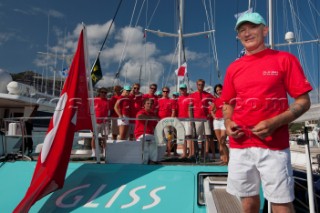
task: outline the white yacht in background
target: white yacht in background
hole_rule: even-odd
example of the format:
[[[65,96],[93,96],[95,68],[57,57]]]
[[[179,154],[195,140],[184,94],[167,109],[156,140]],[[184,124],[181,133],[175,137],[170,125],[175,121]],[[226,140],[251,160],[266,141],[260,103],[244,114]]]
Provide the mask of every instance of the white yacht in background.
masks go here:
[[[308,132],[308,145],[310,150],[310,154],[313,173],[320,174],[320,116],[320,104],[313,104],[307,112],[303,115],[294,121],[294,123],[301,123],[307,128]],[[307,161],[307,156],[305,152],[305,148],[304,145],[306,140],[306,136],[304,132],[302,132],[291,137],[290,141],[291,157],[292,164],[295,169],[300,170],[305,170]]]
[[[33,117],[38,117],[41,119],[32,119],[33,126],[35,131],[43,132],[43,135],[47,129],[50,118],[54,111],[58,98],[53,96],[38,92],[34,86],[19,82],[13,80],[11,75],[7,72],[0,70],[0,126],[2,135],[8,135],[12,137],[1,137],[0,142],[0,156],[10,153],[18,151],[22,141],[21,137],[23,134],[23,123],[32,116]],[[43,118],[47,117],[47,119]]]

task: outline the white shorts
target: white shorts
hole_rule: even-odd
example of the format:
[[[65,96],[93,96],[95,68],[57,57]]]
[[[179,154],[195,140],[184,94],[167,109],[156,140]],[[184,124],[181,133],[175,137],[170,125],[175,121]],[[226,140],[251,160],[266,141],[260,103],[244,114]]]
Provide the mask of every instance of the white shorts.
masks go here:
[[[101,136],[108,136],[108,135],[110,132],[110,123],[108,122],[104,123],[97,124],[97,130],[98,134],[101,134]]]
[[[214,130],[226,130],[224,123],[224,119],[214,119],[213,124]]]
[[[294,201],[294,181],[292,175],[292,171],[290,155],[290,149],[280,150],[272,150],[254,147],[251,148],[241,149],[230,149],[230,160],[228,165],[228,169],[227,192],[240,197],[248,197],[258,195],[260,190],[260,184],[262,186],[264,197],[269,201],[273,203],[288,203]]]
[[[127,117],[121,117],[123,118],[118,118],[117,121],[118,126],[127,125],[129,125],[129,121]]]
[[[185,131],[185,135],[187,136],[191,136],[192,135],[191,122],[189,121],[181,121],[182,125],[183,124]]]
[[[212,131],[210,127],[210,123],[208,120],[204,122],[195,122],[195,126],[197,135],[200,136],[204,135],[204,134],[208,136],[212,135]]]

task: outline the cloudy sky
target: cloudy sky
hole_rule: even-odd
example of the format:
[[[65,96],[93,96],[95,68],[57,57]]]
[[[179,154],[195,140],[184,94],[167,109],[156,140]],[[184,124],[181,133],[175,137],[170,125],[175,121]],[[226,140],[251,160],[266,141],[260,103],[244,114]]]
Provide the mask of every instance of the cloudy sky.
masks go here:
[[[109,28],[119,2],[119,0],[66,0],[1,0],[0,5],[0,69],[13,73],[29,70],[35,71],[46,76],[52,76],[54,71],[58,72],[68,67],[68,62],[74,53],[82,23],[86,24],[89,46],[90,62],[93,63]],[[120,84],[129,84],[140,81],[144,86],[152,82],[173,87],[175,83],[174,71],[177,67],[176,48],[178,39],[161,37],[148,33],[145,38],[144,33],[145,28],[173,33],[176,33],[177,27],[176,0],[123,0],[122,4],[100,57],[104,77],[97,86],[112,86],[115,82],[114,78],[116,72],[120,71]],[[242,47],[236,39],[236,34],[233,29],[235,22],[234,14],[247,10],[248,1],[228,0],[224,1],[204,0],[185,0],[184,32],[189,33],[202,31],[212,27],[217,31],[209,36],[204,35],[185,39],[184,44],[191,87],[197,79],[202,78],[212,86],[217,83],[222,83],[226,68],[237,56]],[[261,0],[257,1],[251,0],[254,10],[258,11],[266,17],[266,2]],[[298,2],[301,11],[297,15],[304,16],[309,13],[301,8],[309,5],[300,1],[292,1],[293,3]],[[316,73],[312,63],[308,63],[308,72],[309,78]],[[288,26],[280,25],[282,30],[290,29],[290,21],[285,21]],[[311,32],[308,39],[312,38],[313,26],[305,26]],[[319,10],[320,5],[313,0],[310,7],[315,6]],[[277,34],[280,41],[284,42],[282,32]],[[285,7],[289,7],[285,1],[277,1]],[[283,15],[278,15],[276,19],[284,19]],[[319,85],[317,78],[313,85]],[[281,14],[285,14],[282,10],[277,9]],[[216,46],[211,45],[214,40]],[[293,52],[297,48],[290,48]]]

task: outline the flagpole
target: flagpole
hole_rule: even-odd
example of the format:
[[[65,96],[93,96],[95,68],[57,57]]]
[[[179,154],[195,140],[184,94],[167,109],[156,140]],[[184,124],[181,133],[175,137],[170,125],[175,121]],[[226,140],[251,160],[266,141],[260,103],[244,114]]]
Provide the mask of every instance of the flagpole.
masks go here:
[[[92,123],[93,131],[93,135],[95,142],[95,148],[97,163],[100,163],[100,156],[99,143],[98,139],[99,135],[98,136],[96,117],[94,109],[94,102],[93,87],[91,77],[91,72],[88,71],[86,65],[86,73],[87,79],[89,82],[89,102],[90,114]],[[85,46],[84,44],[86,51],[84,52],[88,53],[88,50],[86,41],[87,36],[86,32],[86,28],[84,24],[85,23],[82,23],[84,32],[84,36]],[[86,64],[89,64],[88,55],[87,53],[86,56],[85,60]],[[93,66],[92,69],[90,70],[93,70]]]

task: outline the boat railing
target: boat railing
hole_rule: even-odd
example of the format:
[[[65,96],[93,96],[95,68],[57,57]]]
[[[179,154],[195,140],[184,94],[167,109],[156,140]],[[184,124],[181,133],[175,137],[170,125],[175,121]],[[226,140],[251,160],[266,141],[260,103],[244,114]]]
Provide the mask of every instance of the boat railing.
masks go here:
[[[150,119],[125,118],[130,121],[142,120],[146,121],[144,131],[146,130],[146,127],[150,121],[156,121],[159,123],[164,122],[161,125],[163,129],[163,127],[164,123],[168,122],[171,123],[175,130],[171,133],[173,137],[172,141],[173,141],[175,145],[179,145],[183,146],[185,138],[183,136],[183,139],[179,139],[179,133],[174,125],[175,125],[174,120],[176,119],[179,121],[200,122],[205,123],[206,119],[183,118],[180,119],[172,117],[173,118],[169,117],[162,120],[156,119]],[[204,135],[199,135],[199,137],[195,137],[189,138],[187,139],[194,141],[194,142],[197,147],[200,146],[198,150],[202,149],[205,150],[205,143],[202,143],[206,140],[205,139]],[[158,146],[162,149],[164,148],[163,146],[167,144],[168,138],[160,137],[158,136],[160,135],[155,132],[157,131],[157,127],[156,127],[154,135],[155,136],[155,140]],[[144,141],[145,136],[144,138],[143,136],[141,142],[140,140],[142,152],[142,161],[146,163],[145,154],[145,149],[146,141]],[[119,141],[112,140],[109,136],[108,138],[106,152],[108,152],[108,145],[110,147],[109,148],[115,146],[117,142],[124,142],[128,140],[122,141],[117,140]],[[205,152],[203,152],[203,157],[199,156],[201,155],[196,154],[195,161],[197,163],[206,163]],[[116,117],[99,117],[101,118],[97,118],[97,120],[101,120],[108,121],[107,123],[110,124],[112,120],[116,120],[120,118]],[[172,157],[171,159],[167,159],[166,158],[167,162],[173,163],[175,161],[182,162],[182,160],[177,158]],[[164,154],[164,151],[160,152],[158,153],[160,154]],[[108,159],[108,153],[104,154]],[[128,143],[128,146],[133,145],[130,143]],[[201,162],[200,158],[204,160]],[[159,131],[163,131],[164,130],[162,129]],[[90,135],[89,138],[91,139]],[[183,131],[184,133],[184,128]],[[88,137],[88,132],[87,135]],[[110,153],[113,154],[115,153]]]
[[[7,118],[3,119],[4,126],[2,130],[5,136],[2,145],[2,156],[10,153],[17,152],[22,149],[22,156],[26,151],[25,143],[21,143],[28,138],[33,138],[33,151],[32,156],[37,156],[40,152],[47,130],[47,127],[33,127],[32,134],[26,134],[26,122],[30,122],[33,123],[40,120],[50,121],[51,117],[17,117],[13,118]],[[75,159],[78,160],[92,160],[91,155],[91,144],[92,134],[91,130],[83,130],[75,133],[73,144],[73,148],[71,160]],[[199,147],[195,161],[187,161],[187,163],[206,163],[206,159],[205,156],[200,156],[200,149],[205,150],[205,135],[198,135],[200,136],[190,138],[193,142],[195,146]],[[118,146],[122,142],[135,142],[128,139],[124,141],[118,140],[112,140],[111,131],[107,138],[107,148],[113,146]],[[180,141],[177,137],[177,130],[173,131],[173,143],[178,146],[179,144],[179,152],[184,145],[184,139]],[[162,156],[158,159],[161,161],[165,160],[169,163],[179,162],[183,164],[183,160],[173,156],[166,158]],[[205,123],[205,119],[182,118],[184,119],[173,118],[179,121],[200,122]],[[141,152],[141,156],[142,162],[145,157],[145,140],[140,140]],[[166,150],[165,146],[167,142],[167,138],[164,137],[157,145],[162,149],[164,149],[161,154],[163,154]],[[113,120],[117,120],[117,117],[100,117],[96,119],[106,121],[110,126]],[[128,121],[145,120],[145,128],[151,120],[155,120],[160,123],[160,119],[144,119],[128,118]],[[100,155],[103,159],[105,155],[105,162],[109,157],[106,149],[104,155]],[[11,144],[12,140],[15,145]]]
[[[24,141],[32,139],[35,144],[42,143],[47,129],[46,127],[33,127],[34,120],[47,120],[46,124],[50,121],[51,117],[13,117],[7,118],[2,119],[1,126],[1,131],[5,137],[1,138],[0,156],[15,155],[21,155],[22,159],[23,159],[33,151],[33,147],[25,157],[25,151],[27,151],[25,145]]]
[[[307,179],[305,178],[294,176],[294,178],[296,186],[297,187],[301,188],[302,190],[303,191],[307,192],[308,190],[307,183]],[[306,209],[309,209],[309,204],[308,204],[304,202],[300,199],[297,197],[296,196],[295,200]],[[320,200],[320,195],[319,195],[316,193],[313,194],[315,200]],[[316,202],[315,201],[316,206],[315,207],[318,211],[320,208],[319,204]]]

